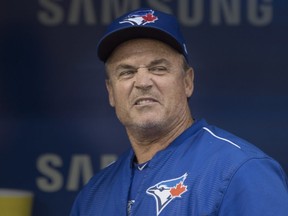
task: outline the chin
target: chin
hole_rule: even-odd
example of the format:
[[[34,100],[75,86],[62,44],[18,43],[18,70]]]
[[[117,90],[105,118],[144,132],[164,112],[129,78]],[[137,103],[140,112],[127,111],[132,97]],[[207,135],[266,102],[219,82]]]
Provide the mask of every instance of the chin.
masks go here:
[[[155,113],[152,115],[147,114],[140,116],[130,116],[129,119],[125,118],[129,121],[125,121],[123,118],[124,121],[121,121],[125,127],[129,128],[140,129],[155,129],[163,127],[165,125],[166,119],[159,115],[155,115]]]
[[[163,128],[164,122],[162,121],[158,121],[154,119],[150,120],[148,120],[139,122],[136,124],[134,125],[138,125],[136,127],[143,129],[154,129],[154,130],[158,128],[160,129]]]

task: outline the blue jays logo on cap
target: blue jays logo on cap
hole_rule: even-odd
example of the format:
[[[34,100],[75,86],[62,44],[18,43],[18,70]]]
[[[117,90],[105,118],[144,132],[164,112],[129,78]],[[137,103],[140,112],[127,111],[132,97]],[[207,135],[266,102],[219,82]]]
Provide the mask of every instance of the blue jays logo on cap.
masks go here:
[[[154,23],[159,18],[156,16],[154,16],[154,11],[152,10],[140,10],[142,11],[137,11],[133,13],[130,14],[121,21],[119,22],[120,24],[125,23],[130,23],[132,25],[144,25],[148,23]]]
[[[168,180],[162,181],[148,188],[146,191],[147,194],[154,196],[154,197],[156,201],[156,205],[157,215],[159,215],[164,208],[173,200],[176,198],[181,198],[181,195],[187,192],[187,185],[183,184],[188,175],[186,172],[185,174],[180,177]]]
[[[186,48],[184,39],[180,30],[180,26],[175,16],[159,11],[148,8],[143,8],[125,14],[119,17],[112,22],[108,27],[104,36],[100,40],[97,47],[98,51],[98,56],[101,61],[106,62],[109,57],[118,45],[126,41],[139,38],[146,38],[158,40],[170,46],[176,50],[183,55],[188,63],[188,53]]]

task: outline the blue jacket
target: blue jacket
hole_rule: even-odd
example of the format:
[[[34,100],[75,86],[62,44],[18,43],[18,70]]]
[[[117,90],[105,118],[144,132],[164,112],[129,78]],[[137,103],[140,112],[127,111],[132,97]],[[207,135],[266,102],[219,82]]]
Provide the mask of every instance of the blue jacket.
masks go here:
[[[149,163],[144,177],[139,187],[130,215],[135,216],[189,216],[210,216],[214,215],[233,216],[288,216],[288,195],[287,178],[279,164],[254,146],[243,140],[219,128],[209,125],[203,120],[196,122],[176,139],[165,149],[156,154]],[[70,216],[122,216],[127,215],[127,205],[132,175],[134,153],[132,149],[121,156],[116,162],[104,169],[94,176],[79,194],[72,209]]]

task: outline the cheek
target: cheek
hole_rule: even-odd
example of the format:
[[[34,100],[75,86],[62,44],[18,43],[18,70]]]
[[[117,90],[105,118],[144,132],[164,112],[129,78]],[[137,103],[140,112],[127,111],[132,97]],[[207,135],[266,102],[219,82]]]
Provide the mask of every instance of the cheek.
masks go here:
[[[185,107],[183,105],[187,103],[187,97],[186,90],[182,82],[176,82],[172,84],[168,87],[164,93],[165,96],[166,94],[166,103],[172,110],[177,109],[181,107]]]
[[[115,107],[118,106],[123,106],[123,105],[128,103],[129,101],[128,99],[129,95],[129,91],[127,87],[128,86],[120,85],[115,85],[113,89],[113,92]]]
[[[123,102],[123,99],[121,98],[122,94],[118,91],[117,90],[116,88],[113,92],[114,98],[114,102],[116,107],[119,103]]]
[[[186,97],[186,91],[184,83],[185,82],[181,79],[176,79],[174,80],[168,80],[164,83],[165,87],[164,93],[165,95],[165,92],[171,97],[175,99],[176,100],[182,98],[183,96]]]

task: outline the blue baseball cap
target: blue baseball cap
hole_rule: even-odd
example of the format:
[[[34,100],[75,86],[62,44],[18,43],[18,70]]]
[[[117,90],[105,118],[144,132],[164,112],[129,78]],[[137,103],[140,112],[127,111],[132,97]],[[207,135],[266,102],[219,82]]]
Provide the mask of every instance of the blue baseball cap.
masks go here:
[[[105,34],[101,39],[98,44],[98,56],[101,61],[106,62],[110,55],[117,46],[124,42],[132,39],[141,38],[149,38],[158,40],[163,42],[169,45],[175,49],[182,54],[183,54],[188,63],[188,54],[185,43],[184,38],[180,30],[180,26],[176,18],[169,14],[154,10],[150,9],[139,9],[123,15],[115,20],[109,25]]]

